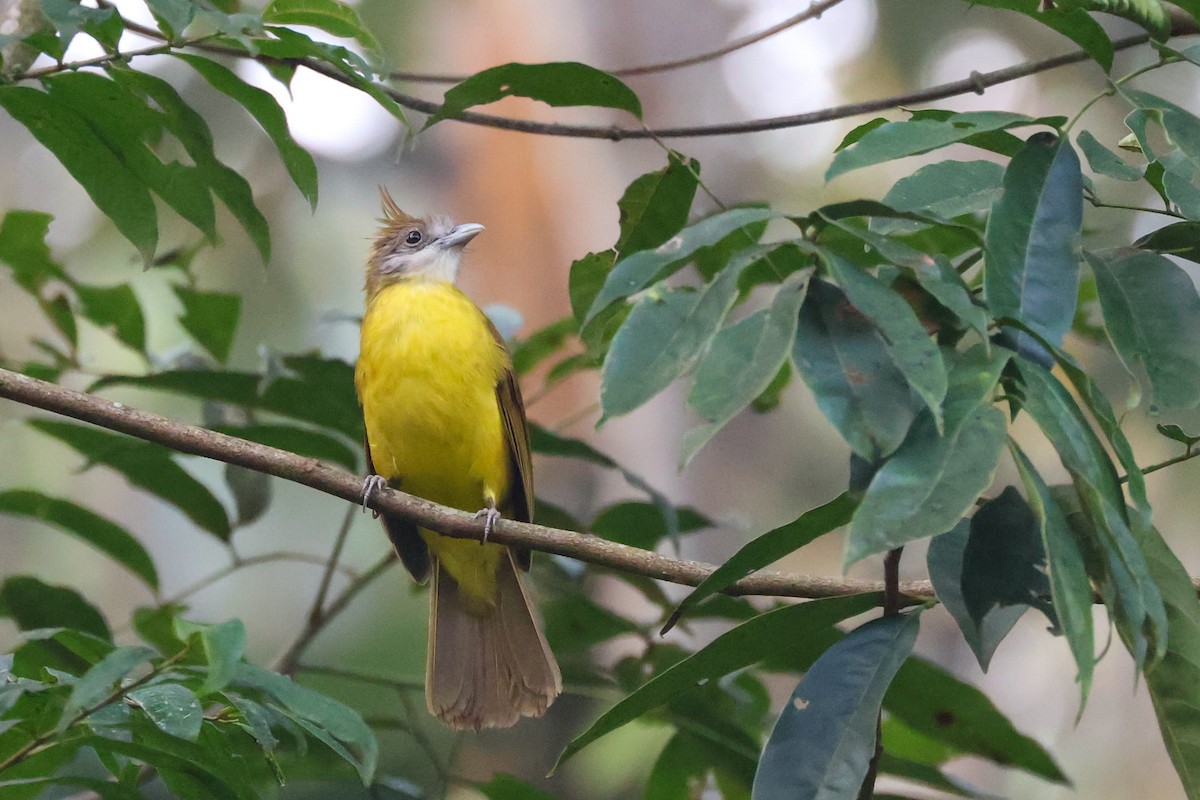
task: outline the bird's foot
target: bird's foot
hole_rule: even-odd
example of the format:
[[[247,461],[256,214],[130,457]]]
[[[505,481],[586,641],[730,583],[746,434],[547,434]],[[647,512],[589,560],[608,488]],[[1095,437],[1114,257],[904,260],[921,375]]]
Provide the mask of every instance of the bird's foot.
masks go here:
[[[388,486],[388,480],[377,474],[366,476],[363,484],[362,503],[362,509],[364,513],[368,510],[368,505],[380,491]],[[373,517],[377,519],[380,515],[378,511],[372,509]]]
[[[496,522],[501,518],[502,514],[492,505],[479,510],[475,515],[476,519],[482,518],[485,520],[482,538],[482,543],[486,544]]]

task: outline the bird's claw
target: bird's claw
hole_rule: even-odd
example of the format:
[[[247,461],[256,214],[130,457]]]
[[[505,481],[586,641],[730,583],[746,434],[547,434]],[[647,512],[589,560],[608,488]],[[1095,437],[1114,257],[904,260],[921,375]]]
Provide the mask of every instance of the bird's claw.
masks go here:
[[[362,509],[364,513],[368,510],[368,505],[375,496],[383,489],[387,487],[387,480],[380,475],[375,474],[366,477],[363,484],[362,503]],[[377,510],[372,509],[373,517],[377,519],[380,516]]]
[[[501,514],[495,507],[489,506],[478,511],[475,515],[475,519],[484,518],[484,528],[482,536],[482,543],[486,544],[496,522],[501,518]]]

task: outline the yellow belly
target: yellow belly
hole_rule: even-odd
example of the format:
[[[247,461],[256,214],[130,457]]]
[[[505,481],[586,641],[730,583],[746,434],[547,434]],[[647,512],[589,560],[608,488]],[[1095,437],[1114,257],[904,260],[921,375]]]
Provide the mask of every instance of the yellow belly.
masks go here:
[[[490,504],[503,505],[510,481],[508,448],[494,389],[507,364],[506,354],[494,339],[479,308],[451,284],[429,281],[406,281],[387,286],[370,299],[362,325],[361,351],[356,371],[356,384],[364,415],[368,444],[376,472],[404,491],[441,504],[473,512]],[[495,575],[503,547],[421,531],[432,552],[467,594],[489,601],[495,596]]]

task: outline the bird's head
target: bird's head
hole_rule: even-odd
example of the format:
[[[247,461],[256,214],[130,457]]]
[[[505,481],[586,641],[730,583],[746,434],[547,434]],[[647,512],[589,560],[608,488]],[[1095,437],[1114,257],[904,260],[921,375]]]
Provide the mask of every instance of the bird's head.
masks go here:
[[[473,223],[455,224],[447,217],[436,215],[420,218],[412,217],[401,210],[387,190],[380,187],[384,215],[380,220],[382,225],[374,241],[367,267],[367,283],[369,295],[395,281],[413,278],[453,283],[457,275],[464,246],[484,229],[483,225]]]

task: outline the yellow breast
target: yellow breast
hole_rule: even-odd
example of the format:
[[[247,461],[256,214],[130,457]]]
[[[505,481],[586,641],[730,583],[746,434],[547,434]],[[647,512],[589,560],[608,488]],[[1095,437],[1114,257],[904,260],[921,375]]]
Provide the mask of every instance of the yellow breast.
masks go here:
[[[370,298],[362,325],[361,348],[355,380],[363,410],[369,448],[376,472],[403,490],[441,504],[473,512],[491,502],[502,505],[510,484],[508,448],[494,390],[508,363],[506,353],[493,337],[482,313],[460,290],[445,282],[409,280],[387,286]],[[494,574],[503,548],[466,540],[453,540],[423,531],[432,551],[467,592],[488,599],[494,594]]]

